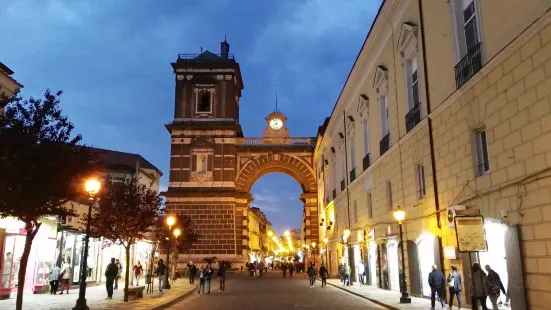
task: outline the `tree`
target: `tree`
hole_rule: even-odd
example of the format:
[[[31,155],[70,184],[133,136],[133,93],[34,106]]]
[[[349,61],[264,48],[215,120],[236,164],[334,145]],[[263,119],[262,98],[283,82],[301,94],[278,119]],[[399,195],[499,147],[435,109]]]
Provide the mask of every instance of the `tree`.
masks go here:
[[[155,191],[140,183],[134,178],[125,180],[112,182],[105,182],[99,196],[100,196],[99,207],[94,210],[91,219],[91,230],[97,235],[101,235],[105,238],[110,239],[124,247],[126,252],[126,267],[124,297],[124,301],[128,302],[128,291],[130,267],[130,250],[131,246],[141,239],[145,239],[147,235],[151,231],[160,210],[162,200],[159,194]]]
[[[13,217],[24,223],[26,232],[24,249],[21,258],[18,278],[19,284],[17,294],[16,309],[22,309],[23,293],[27,264],[33,240],[41,226],[40,218],[46,216],[64,216],[73,214],[66,203],[83,196],[83,186],[85,177],[91,175],[93,168],[93,156],[88,149],[76,146],[83,138],[79,135],[72,135],[74,126],[61,111],[59,98],[63,92],[52,93],[47,89],[43,98],[23,100],[17,93],[8,98],[0,99],[0,105],[5,105],[4,113],[0,118],[0,217]]]

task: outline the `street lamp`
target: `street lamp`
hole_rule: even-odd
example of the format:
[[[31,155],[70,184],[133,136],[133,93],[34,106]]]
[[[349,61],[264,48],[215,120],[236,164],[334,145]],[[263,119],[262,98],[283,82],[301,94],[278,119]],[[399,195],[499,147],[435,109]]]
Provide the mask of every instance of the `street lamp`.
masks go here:
[[[284,232],[284,234],[286,237],[290,237],[290,230],[289,232],[288,230]]]
[[[394,216],[397,221],[399,225],[400,241],[401,254],[402,260],[401,258],[402,275],[401,292],[400,303],[411,303],[411,299],[408,294],[406,280],[405,269],[404,252],[403,235],[402,224],[405,217],[405,211],[398,206],[394,212]]]
[[[170,239],[172,228],[176,220],[173,216],[169,216],[166,218],[166,222],[169,227],[169,233],[167,238],[168,242],[167,251],[167,258],[166,267],[168,275],[164,282],[163,288],[168,289],[172,288],[171,287],[169,281],[167,281],[170,275],[169,257],[171,249],[171,244]]]
[[[269,236],[267,237],[272,237],[273,236],[273,232],[272,231],[268,231],[267,235]]]
[[[98,193],[101,186],[100,182],[94,179],[88,179],[85,184],[85,190],[89,195],[89,204],[87,221],[86,228],[85,243],[81,269],[81,280],[79,290],[79,296],[76,302],[76,304],[73,310],[89,309],[85,296],[86,296],[86,287],[87,265],[89,242],[90,231],[91,219],[92,208],[95,201],[94,197]]]

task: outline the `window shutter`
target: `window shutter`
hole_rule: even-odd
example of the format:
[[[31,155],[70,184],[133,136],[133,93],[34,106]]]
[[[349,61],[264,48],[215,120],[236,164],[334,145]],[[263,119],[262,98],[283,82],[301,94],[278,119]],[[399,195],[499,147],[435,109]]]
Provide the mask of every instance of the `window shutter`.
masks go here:
[[[207,159],[207,171],[208,171],[212,172],[213,170],[213,154],[208,154]]]
[[[197,170],[197,154],[192,154],[191,159],[191,170],[192,172],[196,172]]]

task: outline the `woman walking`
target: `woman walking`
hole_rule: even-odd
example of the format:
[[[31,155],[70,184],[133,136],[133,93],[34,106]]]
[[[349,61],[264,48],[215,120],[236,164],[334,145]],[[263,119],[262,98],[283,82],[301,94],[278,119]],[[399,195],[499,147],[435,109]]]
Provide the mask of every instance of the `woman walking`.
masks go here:
[[[70,282],[72,278],[72,269],[70,265],[66,262],[63,266],[61,274],[60,273],[61,279],[61,290],[60,294],[63,294],[63,291],[66,290],[66,294],[70,293],[69,292]]]
[[[219,283],[219,293],[222,293],[225,289],[225,274],[226,270],[224,262],[219,262],[219,267],[217,275]]]
[[[206,269],[201,265],[199,272],[199,283],[198,294],[201,294],[201,291],[204,295],[205,287],[205,281],[206,283],[205,275],[205,271]]]
[[[478,302],[480,302],[482,306],[483,310],[488,310],[486,303],[487,295],[488,297],[487,290],[487,277],[480,267],[479,263],[474,263],[472,267],[471,274],[471,289],[470,289],[473,309],[477,309],[478,305]]]
[[[138,260],[136,265],[134,265],[133,269],[135,277],[136,282],[136,286],[139,286],[139,280],[141,275],[143,271],[143,268],[139,260]]]
[[[205,278],[207,290],[207,294],[210,294],[211,284],[211,282],[213,271],[211,267],[211,264],[208,264],[205,270]]]
[[[459,309],[463,308],[462,307],[462,299],[461,295],[462,287],[462,280],[461,276],[457,271],[457,267],[453,264],[451,267],[452,270],[449,275],[447,280],[448,282],[449,292],[450,296],[449,303],[449,309],[451,310],[453,305],[454,296],[457,296],[458,306]]]

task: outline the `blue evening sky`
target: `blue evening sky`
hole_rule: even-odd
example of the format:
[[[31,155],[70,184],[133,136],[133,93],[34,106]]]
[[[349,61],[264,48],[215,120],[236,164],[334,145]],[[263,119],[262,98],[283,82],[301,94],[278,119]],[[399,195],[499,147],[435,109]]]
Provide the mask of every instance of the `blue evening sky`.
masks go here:
[[[380,0],[278,0],[272,1],[234,0],[5,0],[0,2],[0,61],[15,71],[14,77],[24,85],[23,96],[40,96],[46,88],[63,91],[62,108],[84,138],[84,143],[97,147],[141,154],[163,171],[162,188],[168,186],[170,137],[163,125],[172,121],[174,98],[174,78],[170,64],[181,53],[199,53],[201,47],[218,54],[225,34],[241,67],[245,87],[241,101],[241,124],[246,137],[259,137],[266,126],[264,117],[274,110],[275,92],[279,94],[279,110],[288,116],[288,127],[294,137],[315,136],[318,127],[330,113],[380,4]],[[254,186],[255,205],[261,208],[280,235],[285,229],[300,228],[303,204],[298,200],[301,191],[299,185],[290,176],[276,173],[261,177]]]

